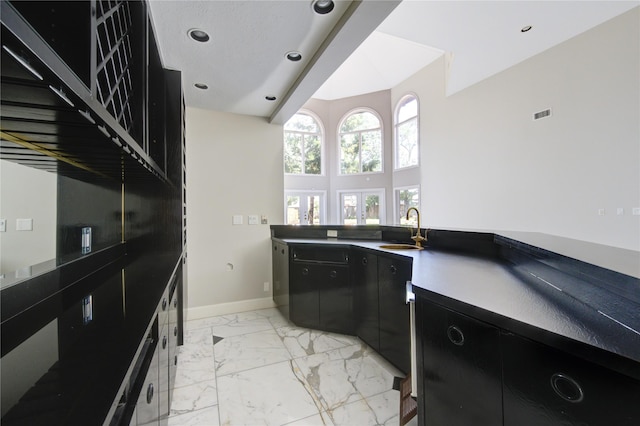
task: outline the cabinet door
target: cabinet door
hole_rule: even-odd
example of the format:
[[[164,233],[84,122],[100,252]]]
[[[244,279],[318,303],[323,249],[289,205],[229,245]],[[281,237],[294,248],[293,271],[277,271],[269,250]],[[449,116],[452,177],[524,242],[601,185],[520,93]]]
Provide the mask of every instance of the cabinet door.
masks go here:
[[[318,284],[318,280],[313,278],[317,275],[317,264],[302,262],[294,262],[291,268],[290,295],[290,317],[292,322],[301,327],[318,328],[320,323]]]
[[[380,354],[406,374],[410,372],[410,353],[411,349],[410,334],[410,309],[406,301],[406,282],[411,280],[411,261],[403,260],[394,257],[378,256],[378,263],[379,320]]]
[[[169,409],[171,405],[176,373],[177,373],[178,339],[179,334],[178,315],[179,290],[182,286],[178,283],[175,290],[170,298],[169,325],[168,333],[169,341],[168,366],[169,370],[169,382],[168,386],[169,392]],[[181,271],[180,270],[176,280],[182,280]]]
[[[353,334],[354,325],[353,316],[353,297],[349,277],[349,269],[347,265],[333,265],[329,264],[316,267],[318,276],[313,278],[318,280],[320,328],[324,330],[345,334]]]
[[[378,285],[378,270],[377,263],[378,257],[374,254],[361,250],[355,250],[351,258],[352,278],[354,289],[354,300],[356,331],[356,335],[375,350],[379,352],[380,346],[379,326]]]
[[[418,391],[422,400],[419,404],[421,417],[426,425],[437,426],[502,425],[502,393],[500,347],[500,334],[497,328],[429,302],[419,297],[416,303],[417,339],[423,369],[418,379]]]
[[[154,425],[158,425],[159,415],[158,389],[159,371],[159,357],[160,347],[157,346],[147,372],[144,383],[140,392],[136,406],[136,410],[137,424],[143,426]]]
[[[158,376],[157,389],[154,391],[157,393],[160,425],[168,424],[169,407],[169,359],[170,353],[169,344],[169,330],[168,323],[160,326],[161,330],[159,337],[158,348]]]
[[[288,245],[281,243],[273,242],[272,261],[273,285],[273,299],[275,304],[283,315],[289,320],[289,258]]]
[[[579,425],[602,426],[640,426],[640,382],[631,378],[584,360],[575,356],[503,331],[502,337],[502,348],[504,383],[504,426],[542,426]]]

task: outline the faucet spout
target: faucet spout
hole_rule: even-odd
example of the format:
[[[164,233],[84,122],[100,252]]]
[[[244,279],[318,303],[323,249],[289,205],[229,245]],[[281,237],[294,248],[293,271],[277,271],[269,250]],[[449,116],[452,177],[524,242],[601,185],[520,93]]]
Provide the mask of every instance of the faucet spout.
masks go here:
[[[425,237],[422,237],[421,233],[420,222],[420,215],[419,210],[415,207],[410,207],[407,211],[406,216],[407,221],[409,219],[410,211],[415,211],[417,220],[417,232],[415,236],[412,235],[411,239],[415,241],[417,247],[422,247],[422,242],[427,240],[425,232]]]

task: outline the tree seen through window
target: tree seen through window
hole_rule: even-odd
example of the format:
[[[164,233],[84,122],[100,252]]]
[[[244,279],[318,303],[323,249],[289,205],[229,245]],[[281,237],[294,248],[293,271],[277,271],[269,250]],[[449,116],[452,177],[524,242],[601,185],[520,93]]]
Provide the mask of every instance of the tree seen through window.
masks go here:
[[[382,171],[382,134],[380,120],[373,113],[365,111],[361,111],[349,115],[343,122],[340,128],[340,174],[346,174],[380,172]]]

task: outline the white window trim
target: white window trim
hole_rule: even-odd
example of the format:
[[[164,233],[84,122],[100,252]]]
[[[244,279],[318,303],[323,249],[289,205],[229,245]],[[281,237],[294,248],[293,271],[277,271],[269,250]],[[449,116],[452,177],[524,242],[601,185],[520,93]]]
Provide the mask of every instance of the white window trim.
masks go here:
[[[284,172],[284,176],[303,177],[318,177],[326,175],[325,154],[326,138],[326,133],[324,125],[322,121],[318,115],[311,111],[306,109],[302,109],[298,111],[297,110],[296,114],[303,114],[311,116],[316,122],[320,128],[321,144],[321,167],[320,174],[292,173],[288,173]],[[284,139],[283,141],[283,170],[284,168]],[[296,131],[296,133],[309,134],[314,134],[316,133],[300,132]],[[283,136],[287,130],[283,128]]]
[[[336,140],[336,145],[337,163],[336,161],[337,176],[355,176],[380,174],[384,174],[385,170],[385,148],[384,125],[383,121],[379,113],[374,109],[367,107],[359,107],[350,110],[342,116],[337,127]],[[341,140],[340,135],[342,134],[340,130],[345,120],[351,115],[360,112],[367,112],[371,113],[377,117],[380,124],[379,128],[381,133],[381,141],[382,145],[381,156],[381,171],[371,172],[347,173],[341,173]],[[350,132],[348,133],[361,133],[362,131]],[[367,130],[376,130],[376,128]],[[362,164],[360,164],[360,169],[362,168]]]
[[[394,109],[393,120],[393,157],[394,171],[406,170],[420,167],[420,150],[421,152],[420,143],[420,102],[418,97],[413,91],[405,94],[398,100]],[[409,121],[414,118],[416,119],[417,140],[418,158],[418,163],[414,165],[399,167],[398,164],[398,159],[397,150],[398,152],[397,142],[398,138],[397,133],[398,126]],[[417,105],[417,111],[416,116],[398,123],[397,120],[400,108],[400,104],[408,97],[412,97],[416,99]]]

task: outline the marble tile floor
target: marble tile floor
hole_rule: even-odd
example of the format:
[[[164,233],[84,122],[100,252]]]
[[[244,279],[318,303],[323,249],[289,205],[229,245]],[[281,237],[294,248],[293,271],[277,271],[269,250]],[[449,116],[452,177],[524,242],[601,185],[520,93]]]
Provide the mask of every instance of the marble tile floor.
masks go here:
[[[262,425],[336,425],[362,426],[385,425],[398,425],[399,391],[393,389],[394,375],[402,378],[402,374],[356,337],[323,332],[297,327],[287,321],[277,309],[266,309],[189,321],[185,325],[185,344],[179,348],[179,359],[169,421],[169,426]],[[408,425],[416,425],[418,419],[414,417]]]

